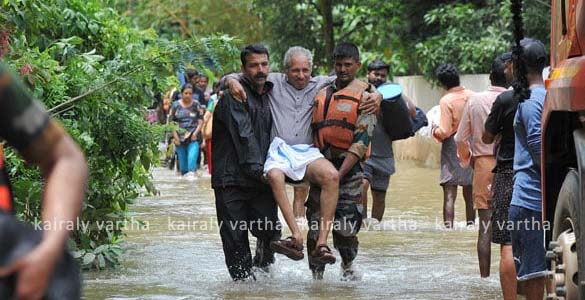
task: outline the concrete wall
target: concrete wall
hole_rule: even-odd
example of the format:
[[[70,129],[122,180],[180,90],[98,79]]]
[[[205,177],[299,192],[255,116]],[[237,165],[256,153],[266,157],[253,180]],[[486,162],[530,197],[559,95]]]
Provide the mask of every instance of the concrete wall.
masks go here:
[[[394,151],[396,159],[401,160],[413,160],[426,167],[433,168],[438,168],[440,161],[440,144],[431,139],[418,135],[406,140],[398,141],[394,143]],[[402,77],[395,77],[394,82],[399,83],[402,87],[405,93],[415,104],[426,112],[439,103],[440,98],[444,95],[445,91],[441,88],[437,86],[433,86],[421,76],[406,76]],[[489,85],[489,75],[483,74],[477,75],[461,75],[461,81],[462,85],[474,91],[485,91]]]

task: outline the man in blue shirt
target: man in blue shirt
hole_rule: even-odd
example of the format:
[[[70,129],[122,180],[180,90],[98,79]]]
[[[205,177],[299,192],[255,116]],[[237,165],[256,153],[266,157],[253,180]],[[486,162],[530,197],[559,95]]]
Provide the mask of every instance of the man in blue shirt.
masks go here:
[[[521,41],[522,51],[519,61],[513,61],[524,65],[531,95],[526,99],[521,99],[514,120],[515,143],[514,162],[514,184],[511,205],[509,211],[509,219],[514,225],[511,231],[512,246],[518,281],[524,281],[526,299],[542,299],[544,292],[544,277],[546,273],[543,223],[542,222],[541,160],[541,122],[543,106],[546,94],[541,74],[546,62],[546,52],[543,44],[537,40],[526,38]]]

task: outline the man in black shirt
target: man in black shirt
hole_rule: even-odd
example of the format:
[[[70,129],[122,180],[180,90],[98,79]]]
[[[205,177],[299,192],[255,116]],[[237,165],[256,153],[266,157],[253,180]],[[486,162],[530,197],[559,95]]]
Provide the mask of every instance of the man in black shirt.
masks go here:
[[[213,118],[212,147],[212,159],[214,163],[212,171],[212,186],[215,191],[217,215],[228,272],[235,281],[254,277],[252,266],[266,270],[274,261],[274,253],[270,248],[271,241],[280,239],[280,225],[278,221],[277,206],[270,186],[262,180],[263,166],[271,140],[272,116],[270,111],[268,95],[273,86],[272,82],[267,81],[269,56],[266,48],[261,45],[249,45],[242,50],[241,55],[243,79],[239,82],[244,87],[247,97],[245,102],[236,101],[227,90],[216,105]],[[248,230],[257,238],[256,254],[253,260],[249,249]]]
[[[487,144],[494,143],[499,135],[499,141],[496,146],[496,165],[492,185],[492,206],[493,212],[491,220],[492,228],[492,242],[501,245],[500,280],[504,299],[516,299],[516,274],[512,251],[512,245],[510,233],[507,229],[508,212],[512,198],[513,184],[513,165],[515,141],[515,136],[513,124],[518,104],[513,98],[514,91],[510,90],[499,95],[494,102],[490,113],[485,123],[485,129],[481,140]],[[505,73],[509,84],[513,79],[511,53],[506,53],[501,56],[506,65]]]

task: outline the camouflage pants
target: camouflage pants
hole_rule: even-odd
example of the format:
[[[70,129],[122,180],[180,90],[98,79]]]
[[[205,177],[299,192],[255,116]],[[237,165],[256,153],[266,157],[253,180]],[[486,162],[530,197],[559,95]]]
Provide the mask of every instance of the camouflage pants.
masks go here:
[[[359,242],[357,236],[362,223],[362,214],[363,210],[361,202],[363,174],[358,164],[340,181],[339,192],[339,196],[332,231],[334,247],[338,250],[344,264],[346,265],[352,262],[357,255]],[[309,228],[307,239],[307,249],[309,254],[315,249],[319,234],[320,206],[320,198],[321,188],[312,186],[310,190],[308,199],[305,205],[307,208],[306,212]],[[309,255],[309,266],[312,271],[323,271],[325,266],[313,262],[311,255]]]

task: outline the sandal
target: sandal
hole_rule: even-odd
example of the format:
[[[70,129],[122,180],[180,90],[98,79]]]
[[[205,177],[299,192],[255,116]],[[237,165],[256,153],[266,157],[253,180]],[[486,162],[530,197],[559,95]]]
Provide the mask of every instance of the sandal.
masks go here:
[[[302,260],[304,257],[303,250],[303,246],[295,246],[295,241],[294,237],[289,237],[279,240],[273,241],[270,243],[270,247],[273,251],[277,253],[282,254],[293,260]]]
[[[324,244],[319,244],[314,250],[311,254],[312,261],[317,264],[323,264],[321,265],[329,264],[333,264],[337,261],[336,260],[335,256],[332,254],[331,250],[328,246]]]

